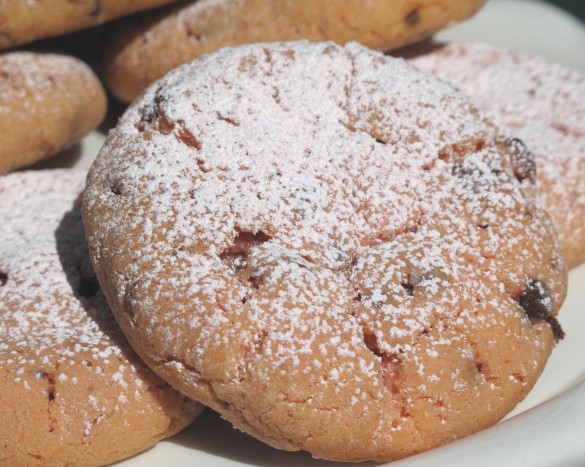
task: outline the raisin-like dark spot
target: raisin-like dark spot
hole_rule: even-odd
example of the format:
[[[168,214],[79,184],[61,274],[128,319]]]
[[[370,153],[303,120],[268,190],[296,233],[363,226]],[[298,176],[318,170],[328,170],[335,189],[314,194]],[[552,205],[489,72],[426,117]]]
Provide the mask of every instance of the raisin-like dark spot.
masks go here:
[[[523,142],[523,141],[517,138],[510,138],[506,140],[509,153],[511,167],[515,177],[520,182],[527,179],[531,182],[536,181],[536,167],[534,158]]]
[[[408,283],[401,283],[401,285],[406,292],[408,296],[413,296],[414,294],[414,284]]]
[[[0,271],[0,286],[5,286],[8,280],[8,274],[2,271]]]
[[[263,284],[263,280],[262,276],[254,274],[253,274],[249,276],[248,281],[250,283],[251,287],[257,290],[260,289],[261,285]]]
[[[380,144],[386,144],[386,142],[381,139],[377,138],[375,138],[375,141]]]
[[[530,319],[539,320],[545,319],[549,317],[552,306],[552,302],[549,291],[542,281],[535,279],[531,279],[526,284],[518,300],[519,305],[525,312]]]
[[[482,371],[484,364],[481,362],[476,362],[475,365],[478,372],[479,374],[480,372],[481,375]]]
[[[188,37],[193,39],[198,42],[200,42],[202,38],[201,32],[195,31],[189,28],[186,31]]]
[[[155,106],[160,108],[160,107],[166,100],[166,96],[163,94],[159,92],[158,91],[153,100]]]
[[[270,237],[260,230],[256,234],[249,232],[238,230],[232,246],[224,252],[220,254],[220,258],[228,267],[236,272],[240,272],[247,267],[247,260],[250,249],[270,240]],[[259,285],[261,282],[260,278],[253,280],[252,276],[248,279],[256,289],[255,284]]]
[[[356,303],[360,303],[362,300],[362,294],[358,292],[358,293],[354,298],[353,296],[353,301]]]
[[[421,18],[418,9],[414,8],[405,16],[405,22],[406,22],[408,26],[414,26],[420,22]]]
[[[92,279],[81,277],[78,292],[81,297],[89,299],[95,296],[99,290],[99,286],[98,282],[94,279]]]
[[[142,109],[142,113],[140,123],[151,123],[159,117],[161,105],[165,102],[166,98],[163,94],[157,93],[154,98],[152,102],[148,104]]]
[[[562,328],[560,324],[556,318],[552,316],[550,316],[546,318],[547,323],[550,325],[554,340],[557,342],[565,337],[565,333]]]
[[[121,196],[122,193],[121,184],[118,180],[110,185],[110,192],[116,196]]]
[[[229,268],[234,270],[234,271],[238,272],[246,268],[247,264],[247,254],[243,252],[230,253],[229,251],[221,254],[220,258]]]
[[[90,10],[89,14],[91,17],[95,17],[99,15],[101,11],[101,0],[94,0],[94,4],[92,10]]]

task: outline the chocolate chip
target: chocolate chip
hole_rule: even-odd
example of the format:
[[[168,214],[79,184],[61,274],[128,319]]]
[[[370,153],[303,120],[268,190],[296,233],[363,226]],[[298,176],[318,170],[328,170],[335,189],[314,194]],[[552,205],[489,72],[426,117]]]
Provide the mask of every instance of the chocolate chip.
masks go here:
[[[549,316],[546,320],[549,325],[550,325],[554,340],[557,342],[565,337],[565,333],[562,328],[560,324],[556,318],[552,316]]]
[[[121,196],[122,192],[122,186],[120,181],[114,181],[110,186],[110,192],[116,196]]]
[[[508,138],[506,143],[509,153],[512,170],[517,180],[520,182],[527,179],[531,182],[536,181],[536,167],[534,158],[523,142],[523,141],[517,138]]]
[[[101,0],[94,0],[94,4],[92,10],[90,10],[89,14],[91,17],[95,17],[99,15],[101,11]]]
[[[243,252],[229,253],[231,252],[225,252],[220,255],[220,258],[224,264],[226,264],[228,267],[236,272],[239,272],[246,268],[247,264],[247,254]]]
[[[166,98],[163,94],[157,93],[154,98],[152,102],[146,105],[142,110],[141,123],[151,123],[159,117],[160,109],[161,105],[165,102]]]
[[[0,286],[2,286],[6,285],[8,278],[8,274],[2,271],[0,271]]]
[[[405,291],[406,291],[407,295],[412,296],[414,295],[414,284],[408,283],[401,283],[401,285]]]
[[[518,300],[519,305],[525,312],[530,319],[538,320],[547,319],[550,315],[552,304],[550,293],[544,283],[536,279],[531,279],[526,284]]]
[[[263,243],[269,241],[271,237],[267,235],[262,231],[255,233],[237,230],[237,234],[231,247],[220,254],[220,258],[228,267],[236,272],[240,272],[247,267],[247,260],[250,249]],[[255,278],[250,275],[249,281],[255,289],[263,280],[259,277]]]
[[[420,15],[418,9],[414,8],[406,15],[405,20],[408,26],[414,26],[420,22]]]
[[[257,290],[258,290],[263,283],[263,276],[253,274],[249,276],[248,281],[250,283],[251,287]]]

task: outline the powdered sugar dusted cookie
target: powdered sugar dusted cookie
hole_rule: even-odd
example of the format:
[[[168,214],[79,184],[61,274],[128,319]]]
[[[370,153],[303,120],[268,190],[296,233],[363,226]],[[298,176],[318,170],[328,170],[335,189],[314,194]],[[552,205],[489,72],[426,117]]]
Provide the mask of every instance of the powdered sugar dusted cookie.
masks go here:
[[[54,155],[78,142],[84,135],[96,127],[105,116],[107,103],[105,93],[97,77],[85,63],[73,57],[53,54],[26,52],[22,51],[0,54],[0,134],[2,138],[0,146],[0,173],[19,167],[25,166],[47,157]]]
[[[548,216],[524,193],[514,174],[520,164],[506,146],[494,143],[492,131],[454,88],[399,61],[360,46],[302,42],[254,45],[223,50],[178,68],[153,86],[132,105],[109,136],[88,177],[84,215],[93,262],[108,299],[131,344],[152,368],[184,393],[214,408],[239,428],[281,449],[309,451],[320,458],[350,461],[395,459],[437,446],[493,424],[525,396],[540,373],[561,330],[554,318],[565,297],[565,266]]]
[[[80,197],[85,181],[85,173],[70,171],[41,171],[9,174],[0,178],[0,278],[0,417],[0,465],[104,465],[145,450],[162,438],[172,435],[193,419],[201,410],[201,406],[179,394],[157,377],[138,359],[119,330],[99,288],[88,259],[80,210]]]
[[[0,4],[0,48],[11,47],[43,38],[55,36],[82,29],[93,27],[115,18],[135,12],[150,9],[176,0],[31,0],[3,0]]]
[[[391,2],[383,0],[330,0],[326,1],[300,0],[274,0],[269,2],[260,0],[192,0],[151,13],[128,18],[118,23],[108,37],[104,62],[104,78],[111,92],[119,99],[126,102],[133,100],[151,83],[179,65],[222,47],[249,43],[304,39],[313,40],[332,40],[339,43],[357,41],[372,48],[388,50],[418,41],[453,23],[470,17],[485,4],[485,0],[436,0]]]
[[[516,145],[522,152],[524,144],[534,154],[536,163],[537,187],[558,231],[569,267],[585,261],[585,74],[563,65],[549,62],[540,57],[481,44],[450,44],[412,60],[415,66],[431,71],[441,78],[456,84],[486,116],[497,125],[506,137],[516,138]]]

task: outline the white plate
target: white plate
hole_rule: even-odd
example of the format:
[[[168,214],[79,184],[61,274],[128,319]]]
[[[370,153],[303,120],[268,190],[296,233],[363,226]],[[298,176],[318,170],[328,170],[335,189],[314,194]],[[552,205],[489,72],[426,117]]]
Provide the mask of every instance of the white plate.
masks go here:
[[[585,265],[570,272],[569,295],[559,318],[568,335],[555,350],[543,374],[526,399],[502,422],[477,434],[451,444],[392,464],[397,467],[444,466],[504,467],[509,466],[585,466],[585,306]],[[461,42],[479,41],[540,54],[554,60],[585,70],[585,27],[575,18],[547,4],[528,0],[490,0],[485,8],[473,19],[438,35],[437,40],[453,40]],[[119,464],[124,467],[167,466],[235,466],[242,465],[333,466],[337,464],[312,459],[308,453],[291,453],[275,450],[236,430],[211,411],[207,411],[198,421],[178,435],[159,444],[151,450]],[[108,127],[114,125],[120,109],[116,109],[102,128],[86,137],[81,144],[62,155],[42,164],[45,167],[72,166],[84,169],[88,167],[98,151]]]

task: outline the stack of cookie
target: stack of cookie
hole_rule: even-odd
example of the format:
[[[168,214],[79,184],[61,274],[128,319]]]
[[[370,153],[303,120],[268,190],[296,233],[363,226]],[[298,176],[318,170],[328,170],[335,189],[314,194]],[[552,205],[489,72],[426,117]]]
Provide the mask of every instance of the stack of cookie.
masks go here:
[[[316,457],[340,461],[390,461],[437,447],[495,424],[528,394],[564,332],[556,318],[567,293],[567,268],[585,260],[585,129],[579,120],[585,115],[585,78],[572,70],[488,46],[452,46],[418,52],[410,62],[379,53],[420,41],[452,22],[470,17],[484,0],[406,2],[201,0],[183,2],[118,20],[109,27],[101,58],[104,83],[116,100],[132,103],[110,133],[88,174],[69,169],[14,172],[0,177],[0,315],[0,419],[18,421],[0,424],[0,465],[103,465],[131,456],[180,431],[209,406],[239,429],[281,450],[306,450]],[[83,61],[69,56],[18,50],[0,54],[0,174],[26,166],[70,148],[101,123],[106,113],[107,99],[99,77]],[[100,24],[117,17],[166,4],[172,0],[56,2],[5,2],[0,7],[0,47],[10,47]],[[503,73],[514,85],[503,91],[496,86]]]

